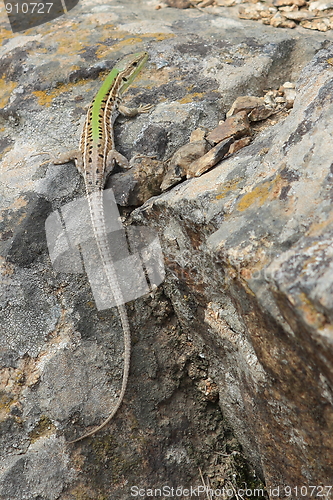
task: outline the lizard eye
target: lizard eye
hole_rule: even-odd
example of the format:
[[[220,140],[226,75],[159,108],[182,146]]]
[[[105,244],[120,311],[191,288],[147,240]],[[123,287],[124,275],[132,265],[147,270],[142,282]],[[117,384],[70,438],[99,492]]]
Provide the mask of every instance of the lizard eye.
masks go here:
[[[137,66],[138,64],[137,60],[136,62],[135,60],[132,64],[133,66]]]
[[[128,80],[126,79],[128,78],[124,77],[121,79],[126,82]]]

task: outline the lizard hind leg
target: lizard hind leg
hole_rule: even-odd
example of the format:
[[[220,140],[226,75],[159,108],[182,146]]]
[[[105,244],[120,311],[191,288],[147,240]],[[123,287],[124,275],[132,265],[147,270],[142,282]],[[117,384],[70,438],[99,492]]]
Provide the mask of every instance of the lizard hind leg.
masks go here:
[[[53,161],[52,156],[50,152],[42,151],[40,152],[34,153],[29,156],[32,157],[33,157],[41,155],[47,155],[51,160],[52,162]],[[51,161],[50,160],[46,160],[39,166],[42,166],[49,163]]]

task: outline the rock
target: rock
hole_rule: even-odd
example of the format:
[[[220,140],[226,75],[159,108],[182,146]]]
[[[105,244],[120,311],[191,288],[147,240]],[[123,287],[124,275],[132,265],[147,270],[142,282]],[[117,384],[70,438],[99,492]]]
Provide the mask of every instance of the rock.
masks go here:
[[[276,98],[278,94],[276,91],[269,91],[265,94],[264,99],[264,104],[267,106],[265,107],[274,108],[276,107]]]
[[[206,133],[203,129],[197,128],[199,129],[194,130],[191,134],[190,138],[190,142],[195,142],[204,140]]]
[[[298,82],[295,105],[286,119],[256,137],[251,144],[236,156],[230,156],[208,173],[146,204],[143,211],[137,210],[134,220],[138,223],[150,222],[156,213],[169,214],[165,226],[159,229],[164,236],[163,251],[167,262],[179,262],[186,248],[186,262],[172,268],[177,277],[173,282],[179,293],[172,288],[169,295],[185,329],[193,338],[197,335],[205,342],[212,342],[212,350],[227,357],[222,364],[218,355],[214,366],[219,376],[220,400],[229,421],[247,422],[243,428],[242,439],[253,439],[252,444],[260,450],[267,484],[302,484],[306,480],[306,484],[333,484],[333,401],[331,385],[333,378],[332,356],[333,346],[332,259],[333,218],[332,191],[333,123],[331,118],[332,98],[332,74],[326,62],[333,54],[332,48],[319,52],[303,72]],[[189,320],[187,303],[196,296],[200,302],[201,320],[196,316]],[[319,442],[325,442],[325,453],[318,452]],[[286,468],[286,457],[294,466]],[[282,446],[270,446],[273,441]],[[201,258],[198,263],[198,248]],[[251,353],[251,363],[247,362]]]
[[[300,22],[300,25],[304,28],[313,30],[322,31],[324,32],[329,30],[330,28],[330,23],[329,19],[317,19],[309,21],[310,20],[305,20]]]
[[[284,93],[284,97],[286,101],[286,105],[287,109],[289,109],[294,106],[293,105],[294,101],[296,97],[296,90],[292,88],[285,88]]]
[[[312,21],[301,21],[300,25],[304,28],[325,32],[331,29],[331,24],[329,19],[328,18],[324,18],[322,19],[316,19]]]
[[[284,16],[279,13],[281,12],[277,12],[271,19],[270,21],[270,25],[275,27],[290,28],[294,28],[296,25],[297,24],[293,21],[289,20]]]
[[[309,19],[313,17],[312,14],[307,11],[303,10],[299,11],[285,12],[282,14],[288,19],[290,19],[298,22],[300,21]]]
[[[316,0],[314,1],[310,1],[309,3],[309,7],[308,7],[310,12],[315,10],[318,11],[322,11],[330,9],[333,9],[333,1],[321,0]]]
[[[224,7],[230,7],[236,4],[236,0],[215,0],[216,5]]]
[[[208,142],[203,139],[198,141],[189,143],[183,146],[176,151],[171,159],[168,167],[160,187],[161,191],[163,191],[180,182],[186,177],[190,165],[197,159],[205,155],[209,148]]]
[[[165,166],[163,162],[147,157],[143,157],[138,160],[130,169],[125,172],[117,173],[110,177],[106,187],[113,189],[116,201],[121,206],[139,206],[153,196],[161,193],[160,185],[164,176],[165,170]]]
[[[121,0],[85,1],[57,20],[13,37],[6,27],[1,52],[1,209],[0,367],[1,399],[0,494],[1,500],[99,498],[127,500],[133,496],[132,485],[139,485],[149,498],[150,489],[164,485],[200,486],[197,463],[215,490],[231,483],[239,488],[283,485],[332,484],[331,346],[330,269],[332,243],[331,224],[331,126],[332,50],[318,51],[333,41],[333,32],[275,30],[260,23],[245,22],[221,6],[217,16],[194,9],[155,10],[155,2]],[[77,147],[86,109],[108,72],[122,55],[148,49],[150,60],[123,97],[126,105],[155,104],[152,112],[130,119],[120,117],[115,124],[115,147],[130,160],[137,153],[152,156],[159,174],[164,163],[188,140],[195,129],[211,130],[239,95],[259,95],[287,80],[297,81],[301,70],[314,57],[297,84],[296,105],[282,124],[283,113],[277,114],[275,127],[257,126],[254,141],[201,177],[190,179],[166,193],[155,196],[133,211],[120,207],[121,217],[108,222],[159,234],[166,274],[162,285],[127,304],[133,341],[129,382],[122,406],[109,424],[94,436],[72,446],[65,441],[101,423],[117,403],[123,370],[123,345],[120,319],[116,309],[97,310],[89,276],[82,267],[82,242],[68,250],[63,268],[52,267],[46,233],[48,217],[67,210],[84,198],[84,183],[73,163],[58,166],[32,154],[47,150],[53,157]],[[149,262],[150,253],[129,246],[123,237],[114,256],[122,262],[129,252],[136,263]],[[120,262],[134,277],[139,268]],[[145,267],[146,280],[154,279],[152,269]],[[142,182],[149,184],[152,178],[143,176]],[[93,255],[87,254],[93,267]]]
[[[305,0],[273,0],[273,5],[277,7],[293,5],[295,5],[299,7],[302,7],[307,5],[307,1]]]
[[[200,8],[204,8],[211,5],[216,1],[214,0],[202,0],[204,1],[199,1],[196,6]],[[193,3],[193,0],[192,1]]]
[[[299,10],[299,8],[295,5],[289,5],[287,6],[283,6],[278,8],[279,12],[283,14],[283,16],[285,12],[298,12]],[[303,10],[304,12],[308,12],[307,10]]]
[[[264,98],[262,97],[250,96],[240,96],[235,100],[230,109],[227,113],[226,116],[227,118],[239,112],[240,111],[246,111],[248,114],[251,110],[264,104]]]
[[[200,176],[214,166],[228,154],[230,146],[234,141],[234,137],[230,137],[220,142],[206,154],[195,161],[189,166],[187,173],[187,178],[198,177]]]
[[[291,82],[285,82],[282,86],[283,90],[288,89],[293,89],[295,88],[295,84]]]
[[[275,98],[275,102],[278,104],[282,104],[286,102],[286,101],[285,97],[279,96]]]
[[[211,132],[207,135],[207,139],[209,143],[215,144],[224,140],[229,137],[239,138],[245,135],[250,135],[250,126],[246,111],[241,111],[226,119],[223,123],[219,125]]]
[[[244,137],[240,139],[231,144],[230,148],[229,149],[229,154],[231,155],[235,153],[241,149],[247,146],[251,143],[251,137]]]
[[[256,7],[256,4],[250,4],[246,6],[246,7],[242,5],[239,7],[238,12],[239,18],[244,19],[254,20],[258,20],[262,18],[261,13],[260,15],[260,10],[263,10]]]
[[[272,115],[275,111],[275,110],[269,107],[265,106],[259,106],[251,111],[248,116],[249,120],[253,122],[255,122],[263,120],[267,118]]]
[[[191,1],[189,0],[165,0],[165,3],[170,7],[181,9],[186,9],[190,7],[191,5]]]

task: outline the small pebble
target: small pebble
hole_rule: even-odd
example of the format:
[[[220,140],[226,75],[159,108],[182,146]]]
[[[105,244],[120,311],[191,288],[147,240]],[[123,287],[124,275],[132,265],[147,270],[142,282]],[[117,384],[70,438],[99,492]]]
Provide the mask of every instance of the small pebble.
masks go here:
[[[190,139],[190,143],[194,142],[201,141],[205,138],[206,133],[203,129],[197,128],[199,129],[195,129],[191,134]]]
[[[215,128],[213,131],[208,134],[207,139],[210,143],[215,144],[229,137],[233,136],[237,138],[250,134],[250,125],[246,111],[241,111],[226,119],[224,123]]]
[[[310,12],[315,10],[322,11],[333,8],[333,1],[321,0],[315,0],[317,1],[310,2],[309,5],[309,10]]]
[[[189,168],[187,174],[187,178],[198,177],[207,171],[214,166],[220,161],[228,154],[230,146],[234,141],[234,137],[230,137],[225,140],[220,142],[206,154],[197,160],[192,163]]]
[[[235,100],[230,109],[226,114],[227,118],[233,115],[234,115],[240,111],[244,111],[249,112],[253,109],[264,104],[264,99],[263,97],[251,96],[240,96]]]
[[[191,4],[190,0],[166,0],[166,4],[170,7],[181,9],[186,9],[190,7],[191,5]]]

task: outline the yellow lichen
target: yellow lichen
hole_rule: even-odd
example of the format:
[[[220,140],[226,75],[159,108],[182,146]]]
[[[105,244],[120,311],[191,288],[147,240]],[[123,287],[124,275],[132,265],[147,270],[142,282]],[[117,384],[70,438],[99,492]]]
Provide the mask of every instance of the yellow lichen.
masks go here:
[[[0,396],[0,410],[5,410],[9,411],[9,409],[14,400],[13,396],[3,392]]]
[[[51,421],[47,416],[43,415],[42,414],[39,421],[35,427],[29,434],[31,441],[32,442],[36,441],[39,438],[43,436],[53,434],[55,430],[55,428]]]
[[[9,30],[2,28],[1,32],[0,41],[1,45],[3,42],[4,41],[13,38],[14,36],[13,32],[10,30]]]
[[[227,194],[229,192],[235,189],[237,186],[239,182],[239,179],[235,179],[231,181],[228,181],[220,188],[218,193],[215,198],[218,200],[224,198]]]
[[[130,37],[132,38],[127,38],[118,43],[114,45],[113,45],[112,49],[116,52],[120,50],[124,47],[126,47],[130,45],[134,45],[141,44],[143,41],[141,37]],[[103,58],[107,55],[110,56],[110,51],[109,47],[104,47],[106,46],[102,45],[97,49],[96,53],[96,57],[99,58]]]
[[[10,81],[6,81],[4,76],[0,80],[0,93],[1,97],[0,102],[0,107],[3,108],[8,102],[10,98],[12,91],[18,86],[17,82]]]
[[[244,211],[248,208],[255,203],[259,206],[262,206],[269,196],[270,192],[271,184],[267,182],[255,187],[252,191],[244,195],[239,202],[237,208],[240,211]]]
[[[87,81],[83,80],[80,80],[74,83],[62,84],[54,89],[46,91],[31,91],[38,99],[38,104],[42,106],[50,106],[54,98],[58,97],[58,96],[70,91],[77,86],[81,87]]]
[[[182,104],[191,103],[196,98],[202,98],[204,95],[204,93],[195,92],[187,95],[178,101]]]

